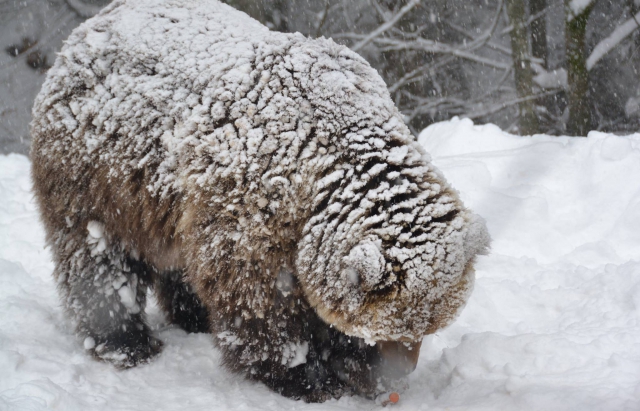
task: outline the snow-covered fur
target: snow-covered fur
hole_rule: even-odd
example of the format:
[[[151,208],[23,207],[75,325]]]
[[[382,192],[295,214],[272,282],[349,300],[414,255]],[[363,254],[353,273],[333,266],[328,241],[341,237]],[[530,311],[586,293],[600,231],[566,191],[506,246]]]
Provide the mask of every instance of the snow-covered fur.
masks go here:
[[[50,71],[34,106],[32,159],[36,194],[56,263],[55,273],[64,302],[88,351],[121,367],[132,366],[158,353],[162,344],[152,336],[144,322],[145,289],[152,285],[171,320],[194,332],[210,329],[227,365],[290,396],[317,402],[349,392],[372,395],[389,386],[390,365],[381,346],[406,354],[423,336],[450,324],[467,299],[473,283],[474,256],[485,251],[489,241],[483,220],[468,211],[405,126],[380,77],[359,55],[327,39],[308,39],[299,34],[274,33],[246,15],[214,0],[117,0],[73,32]]]

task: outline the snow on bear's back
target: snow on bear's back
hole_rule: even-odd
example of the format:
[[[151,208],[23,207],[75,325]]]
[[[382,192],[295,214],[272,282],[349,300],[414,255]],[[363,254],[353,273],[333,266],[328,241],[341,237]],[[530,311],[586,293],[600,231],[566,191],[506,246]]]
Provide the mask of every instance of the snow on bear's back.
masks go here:
[[[301,35],[272,32],[255,20],[220,2],[188,0],[171,1],[144,0],[140,1],[117,1],[75,30],[67,41],[36,102],[35,111],[57,104],[57,117],[47,126],[58,127],[63,124],[74,137],[74,144],[81,140],[86,152],[101,151],[101,158],[114,160],[123,153],[141,166],[157,160],[160,180],[154,186],[158,191],[170,179],[176,184],[184,180],[176,175],[179,162],[184,168],[195,167],[192,152],[184,146],[205,145],[222,159],[236,159],[225,165],[236,167],[232,174],[243,175],[254,154],[271,156],[276,146],[286,145],[292,137],[285,132],[296,132],[292,147],[300,146],[314,128],[322,139],[340,138],[349,127],[378,128],[391,124],[412,141],[388,95],[385,84],[373,69],[356,53],[327,39],[310,40]],[[113,146],[105,144],[105,137],[116,133],[131,138]],[[248,158],[237,157],[247,137]],[[66,97],[72,99],[68,108],[56,103]],[[253,144],[263,146],[255,153],[250,152]],[[138,158],[138,153],[152,153],[144,158]],[[270,141],[265,135],[273,136],[278,141]],[[127,172],[116,167],[113,172]]]

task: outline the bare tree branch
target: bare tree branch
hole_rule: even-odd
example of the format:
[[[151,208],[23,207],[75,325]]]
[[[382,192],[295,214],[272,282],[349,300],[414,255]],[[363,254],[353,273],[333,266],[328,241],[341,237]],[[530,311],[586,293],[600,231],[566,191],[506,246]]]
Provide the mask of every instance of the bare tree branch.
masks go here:
[[[507,101],[501,102],[494,105],[487,109],[473,112],[472,112],[465,116],[473,119],[483,117],[497,112],[512,106],[514,106],[526,101],[536,100],[543,97],[557,93],[557,90],[550,90],[545,92],[528,96],[518,98]]]
[[[591,70],[603,57],[623,41],[628,36],[634,31],[640,27],[639,21],[640,19],[640,11],[637,14],[617,27],[609,36],[598,43],[593,50],[590,56],[588,57],[586,62],[587,70]]]
[[[529,17],[527,20],[526,26],[530,26],[534,21],[542,17],[543,16],[547,13],[548,9],[546,9],[534,15]],[[501,36],[509,33],[514,29],[513,25],[509,25],[500,32]]]
[[[89,3],[78,0],[65,0],[68,5],[78,16],[88,18],[93,16],[99,12],[108,2],[107,1],[101,2]]]
[[[507,56],[511,57],[511,48],[498,44],[494,42],[489,41],[485,44],[491,48],[502,53]],[[448,26],[452,28],[458,32],[469,38],[475,38],[475,35],[466,30],[462,27],[454,23],[450,22],[445,22]]]
[[[370,33],[362,40],[358,43],[354,45],[351,49],[356,52],[380,35],[389,29],[394,25],[406,14],[419,4],[421,0],[411,0],[408,4],[403,7],[398,13],[389,20],[384,23],[375,30]]]
[[[424,77],[423,73],[428,72],[436,68],[441,67],[451,62],[455,58],[452,56],[448,57],[435,62],[429,62],[428,64],[420,66],[413,70],[407,73],[401,78],[399,79],[392,85],[389,88],[390,93],[397,91],[401,87],[409,83],[417,80],[422,77]]]
[[[422,39],[418,39],[406,42],[400,40],[388,39],[376,39],[375,42],[381,46],[380,51],[419,50],[437,54],[449,54],[487,66],[505,70],[512,66],[510,64],[497,61],[471,53],[463,46],[459,48],[452,47],[448,45],[430,40]]]
[[[323,27],[326,22],[329,11],[330,6],[329,2],[325,0],[325,8],[323,9],[322,16],[316,28],[314,37],[319,37],[320,34]]]

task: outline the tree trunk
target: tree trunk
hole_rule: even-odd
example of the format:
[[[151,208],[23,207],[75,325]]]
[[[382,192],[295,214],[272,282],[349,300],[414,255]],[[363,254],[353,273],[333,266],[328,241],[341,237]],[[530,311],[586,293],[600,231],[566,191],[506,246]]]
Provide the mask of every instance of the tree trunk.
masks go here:
[[[547,36],[546,29],[546,14],[542,14],[534,19],[531,24],[531,45],[533,57],[543,60],[542,66],[547,70],[548,66]],[[547,6],[547,0],[530,0],[530,15],[533,16],[543,13]]]
[[[569,119],[567,125],[567,134],[577,136],[586,136],[591,126],[591,119],[590,106],[588,98],[589,80],[588,72],[586,64],[585,42],[587,21],[593,8],[593,3],[583,10],[577,16],[572,14],[569,3],[572,0],[566,0],[566,8],[567,18],[565,30],[566,55],[568,79],[568,99]]]
[[[529,55],[529,38],[526,23],[526,9],[524,0],[507,0],[506,2],[508,17],[513,28],[510,33],[513,64],[516,89],[519,98],[526,98],[533,95],[533,81]],[[533,99],[528,99],[519,103],[519,130],[520,134],[533,134],[538,132],[539,127],[538,118],[535,111],[535,103]]]

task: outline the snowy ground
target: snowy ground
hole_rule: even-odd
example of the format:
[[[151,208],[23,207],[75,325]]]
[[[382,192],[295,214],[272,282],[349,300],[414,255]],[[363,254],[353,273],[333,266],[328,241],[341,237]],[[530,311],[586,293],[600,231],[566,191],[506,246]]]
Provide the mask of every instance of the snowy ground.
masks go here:
[[[467,119],[433,125],[421,134],[420,140],[469,206],[485,217],[494,240],[492,254],[479,260],[475,292],[459,320],[448,329],[426,338],[417,370],[411,377],[411,388],[403,394],[396,410],[640,410],[640,134],[624,138],[593,132],[588,139],[540,136],[526,138],[507,135],[494,126],[475,126]],[[87,358],[64,317],[50,275],[52,265],[48,251],[43,249],[43,234],[30,193],[29,160],[21,155],[0,156],[0,410],[217,410],[373,410],[381,407],[360,398],[347,398],[322,404],[309,405],[280,397],[259,384],[247,382],[222,370],[219,357],[207,335],[191,335],[165,325],[157,308],[151,307],[151,318],[166,349],[153,363],[123,372]]]

